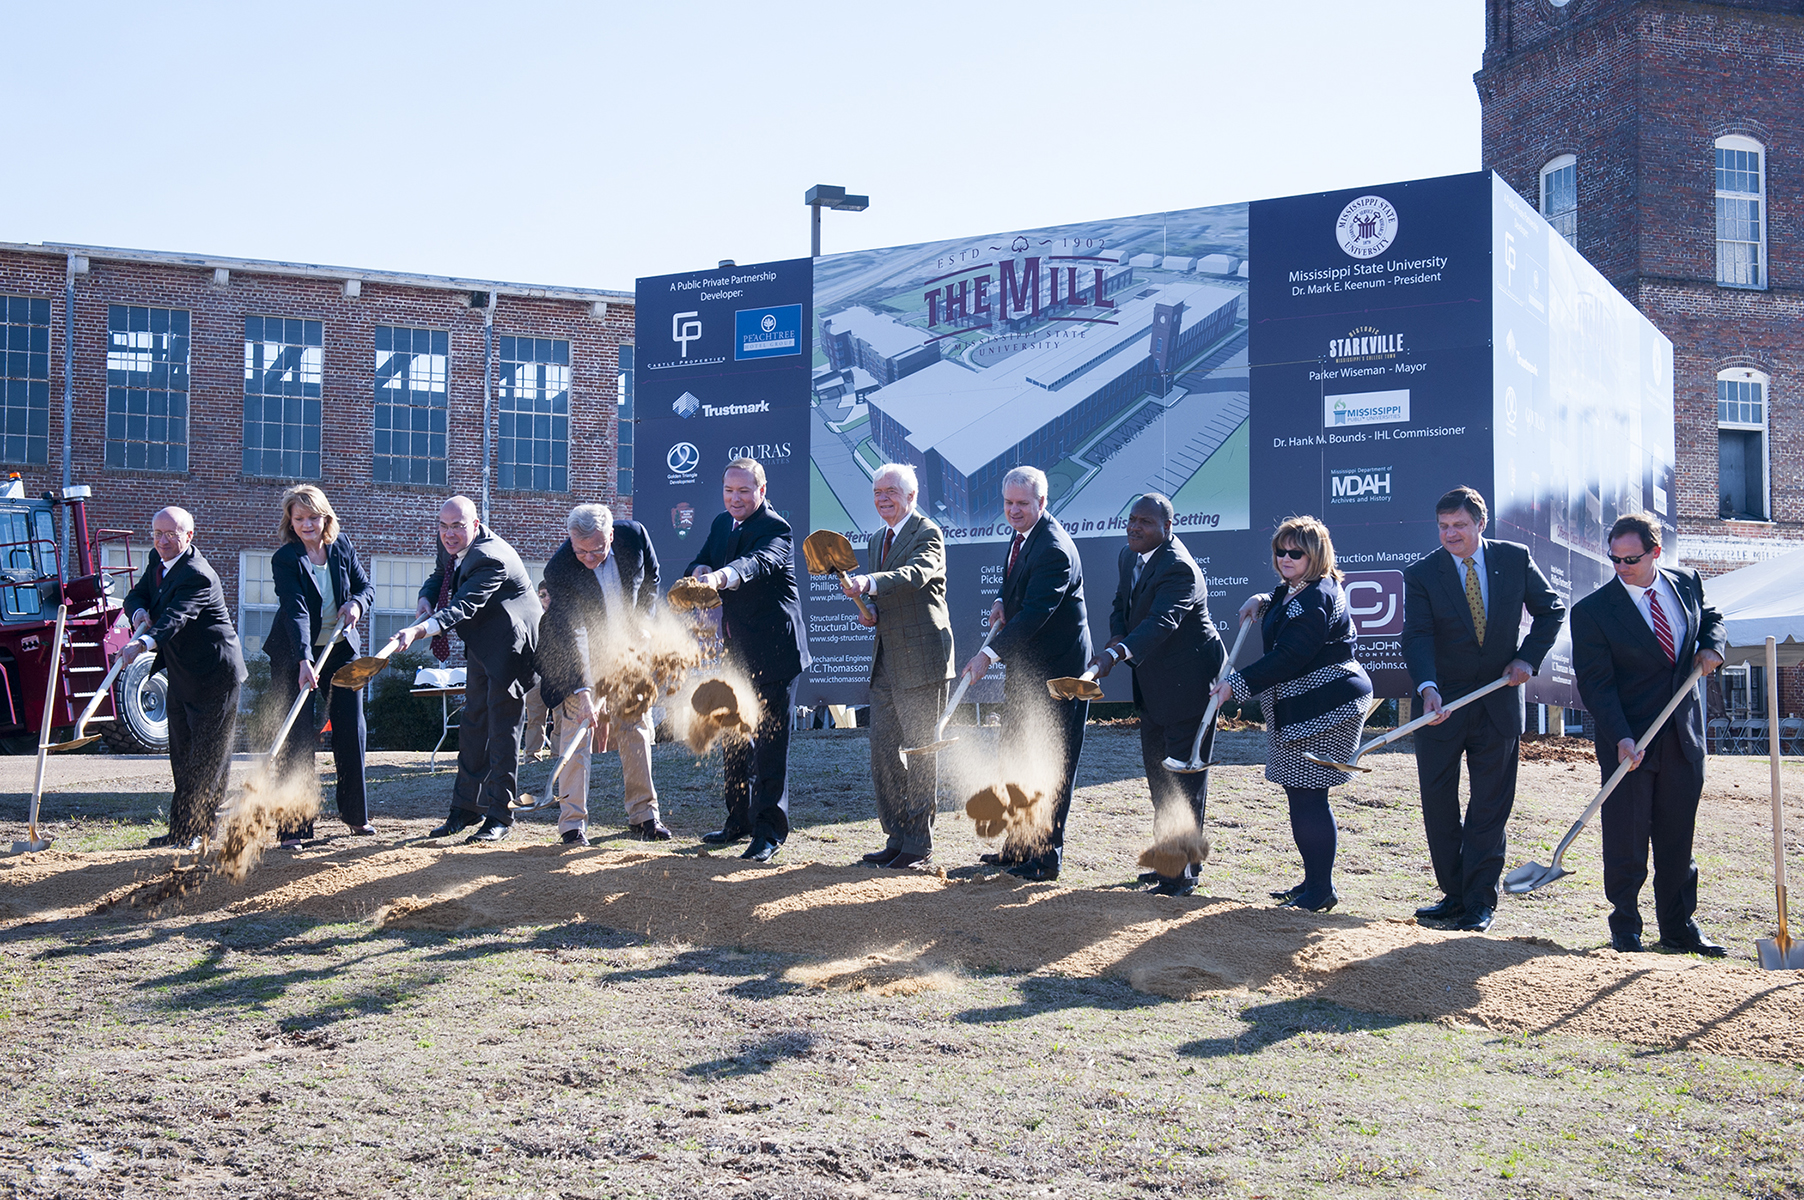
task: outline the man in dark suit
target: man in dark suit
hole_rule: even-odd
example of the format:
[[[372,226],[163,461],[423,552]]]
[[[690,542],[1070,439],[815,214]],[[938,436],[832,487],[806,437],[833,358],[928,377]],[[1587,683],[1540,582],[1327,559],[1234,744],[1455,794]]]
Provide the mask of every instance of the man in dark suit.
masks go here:
[[[1015,533],[1005,560],[1003,583],[990,615],[994,637],[965,668],[975,681],[983,678],[990,665],[999,661],[1007,665],[1000,753],[1005,776],[1032,791],[1044,785],[1050,792],[1051,826],[1043,842],[1032,847],[1010,844],[988,861],[1008,862],[1010,873],[1031,880],[1056,880],[1061,868],[1064,833],[1088,710],[1087,700],[1051,700],[1046,689],[1047,679],[1079,675],[1091,654],[1080,560],[1076,546],[1061,524],[1045,510],[1049,486],[1044,472],[1032,467],[1017,467],[1003,478],[1004,519]]]
[[[873,478],[874,504],[885,525],[882,533],[872,535],[866,557],[870,573],[850,577],[844,586],[847,595],[869,595],[874,616],[859,620],[876,631],[870,678],[870,748],[873,790],[886,847],[863,856],[862,861],[870,866],[903,869],[919,866],[931,858],[938,775],[935,755],[920,755],[904,767],[899,750],[933,742],[953,667],[953,641],[946,595],[947,578],[944,542],[940,528],[915,508],[919,485],[912,466],[892,463],[880,467]]]
[[[560,757],[574,737],[582,742],[556,784],[561,801],[559,828],[564,844],[585,844],[593,726],[581,724],[588,718],[606,726],[606,745],[619,752],[623,772],[623,799],[632,833],[639,840],[670,840],[671,832],[661,823],[649,752],[655,738],[651,709],[630,721],[604,711],[595,686],[609,668],[611,648],[640,643],[646,636],[645,621],[657,597],[658,563],[645,527],[634,521],[615,521],[607,506],[592,502],[574,507],[567,519],[568,538],[546,565],[543,585],[551,602],[542,622],[537,661],[544,706],[559,713]]]
[[[1566,609],[1523,545],[1482,538],[1488,515],[1483,498],[1472,488],[1458,487],[1445,494],[1435,505],[1442,547],[1405,569],[1405,617],[1401,649],[1426,714],[1438,714],[1444,705],[1504,676],[1510,685],[1441,718],[1414,734],[1424,825],[1441,901],[1416,910],[1418,918],[1453,921],[1462,930],[1483,931],[1490,926],[1499,897],[1498,885],[1505,859],[1506,825],[1513,806],[1523,714],[1520,686],[1535,673],[1556,639]],[[1463,754],[1470,777],[1470,796],[1463,823],[1459,806],[1459,767]],[[1521,615],[1525,607],[1532,618],[1528,636],[1520,636]]]
[[[1624,760],[1635,764],[1603,804],[1601,814],[1604,890],[1612,906],[1609,922],[1613,948],[1626,953],[1642,950],[1638,894],[1647,877],[1651,841],[1657,929],[1662,948],[1721,958],[1725,949],[1705,936],[1695,923],[1698,873],[1691,851],[1705,768],[1705,724],[1699,689],[1694,687],[1641,755],[1635,744],[1696,666],[1707,675],[1723,664],[1727,638],[1721,613],[1707,602],[1699,574],[1681,567],[1661,567],[1660,524],[1651,513],[1636,513],[1619,518],[1612,526],[1608,551],[1617,577],[1573,606],[1574,668],[1581,697],[1595,722],[1595,745],[1601,773],[1606,781]]]
[[[788,835],[787,752],[796,680],[811,662],[798,597],[790,524],[767,506],[765,469],[755,460],[743,457],[730,463],[722,476],[725,511],[714,519],[709,536],[685,572],[721,590],[721,629],[728,658],[748,673],[764,712],[751,740],[730,739],[724,751],[726,821],[721,829],[703,836],[711,844],[730,844],[751,836],[743,858],[767,862]]]
[[[422,637],[433,637],[455,628],[464,643],[466,658],[465,706],[460,723],[458,771],[447,821],[428,836],[449,837],[481,820],[480,828],[467,842],[497,842],[508,836],[511,828],[511,806],[516,794],[524,699],[532,685],[540,612],[534,586],[515,550],[479,520],[472,500],[456,495],[445,502],[439,513],[440,542],[449,557],[421,586],[415,622],[397,632],[392,641],[401,649]],[[448,572],[450,585],[448,600],[435,608]]]
[[[227,783],[241,685],[247,677],[240,644],[216,573],[193,544],[194,520],[186,510],[168,506],[152,519],[154,557],[122,604],[137,636],[120,651],[126,665],[148,650],[157,654],[152,668],[166,670],[169,746],[173,783],[168,833],[149,840],[149,846],[196,849],[211,829]]]
[[[1200,830],[1205,818],[1207,772],[1177,774],[1162,766],[1166,756],[1188,762],[1208,702],[1210,690],[1225,657],[1225,648],[1209,617],[1205,576],[1186,547],[1173,535],[1174,506],[1162,493],[1146,493],[1131,507],[1118,569],[1118,584],[1110,620],[1110,641],[1088,664],[1101,680],[1120,662],[1132,667],[1134,700],[1140,713],[1140,742],[1158,830],[1158,816],[1174,805],[1188,806]],[[1189,864],[1179,877],[1145,877],[1161,895],[1188,895],[1195,891],[1197,867]],[[1202,760],[1210,759],[1214,732],[1213,717],[1202,744]]]

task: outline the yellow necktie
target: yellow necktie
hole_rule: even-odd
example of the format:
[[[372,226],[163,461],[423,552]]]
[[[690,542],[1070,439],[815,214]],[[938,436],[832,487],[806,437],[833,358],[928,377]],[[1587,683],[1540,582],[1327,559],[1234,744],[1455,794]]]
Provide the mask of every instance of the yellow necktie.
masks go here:
[[[1474,624],[1477,640],[1481,646],[1484,642],[1486,630],[1486,621],[1480,585],[1476,572],[1474,558],[1468,557],[1462,560],[1466,568],[1465,575],[1465,586],[1466,596]]]

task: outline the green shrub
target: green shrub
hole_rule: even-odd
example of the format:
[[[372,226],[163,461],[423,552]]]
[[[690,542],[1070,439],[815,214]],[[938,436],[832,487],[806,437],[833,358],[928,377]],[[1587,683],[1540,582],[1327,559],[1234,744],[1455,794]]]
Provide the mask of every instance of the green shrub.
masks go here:
[[[441,699],[415,696],[411,692],[413,678],[418,668],[440,665],[425,651],[410,649],[394,655],[386,669],[377,675],[372,685],[372,694],[366,703],[367,742],[370,749],[397,750],[431,750],[440,738],[442,729]],[[454,730],[446,742],[446,749],[455,752],[458,739]]]

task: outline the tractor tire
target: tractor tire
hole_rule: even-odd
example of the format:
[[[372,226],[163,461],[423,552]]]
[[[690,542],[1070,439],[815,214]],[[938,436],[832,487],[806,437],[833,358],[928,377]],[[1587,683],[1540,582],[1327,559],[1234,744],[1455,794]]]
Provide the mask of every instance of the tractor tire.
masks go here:
[[[132,754],[166,754],[168,750],[167,676],[164,671],[151,672],[155,657],[146,653],[119,673],[113,689],[115,720],[89,727],[98,730],[105,746],[111,753]]]

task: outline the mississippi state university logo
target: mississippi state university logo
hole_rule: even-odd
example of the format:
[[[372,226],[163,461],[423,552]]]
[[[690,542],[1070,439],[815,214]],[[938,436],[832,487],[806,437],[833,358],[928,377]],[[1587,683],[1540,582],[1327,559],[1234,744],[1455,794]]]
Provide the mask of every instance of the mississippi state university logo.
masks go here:
[[[1398,230],[1398,214],[1386,199],[1376,195],[1366,195],[1357,198],[1346,205],[1336,222],[1335,230],[1338,243],[1345,253],[1356,259],[1370,259],[1382,253],[1392,245]]]

